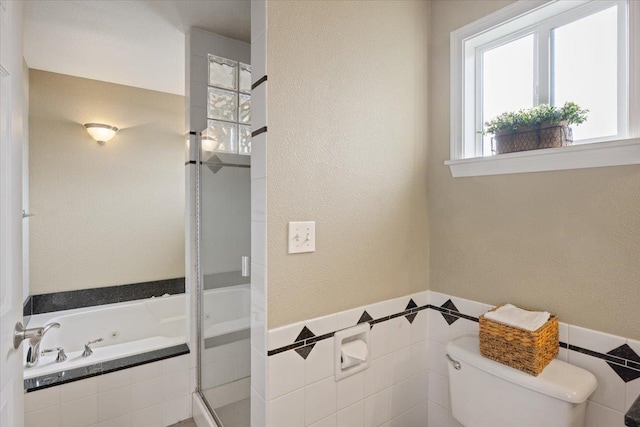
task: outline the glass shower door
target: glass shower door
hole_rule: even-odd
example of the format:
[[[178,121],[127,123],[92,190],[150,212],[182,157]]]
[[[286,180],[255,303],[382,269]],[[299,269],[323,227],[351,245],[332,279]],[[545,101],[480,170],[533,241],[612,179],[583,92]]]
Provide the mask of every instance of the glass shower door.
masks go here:
[[[222,427],[250,427],[250,250],[251,246],[250,207],[250,94],[246,93],[246,76],[241,73],[250,69],[248,65],[211,55],[209,59],[208,128],[200,136],[198,191],[198,229],[200,289],[199,322],[200,392]]]

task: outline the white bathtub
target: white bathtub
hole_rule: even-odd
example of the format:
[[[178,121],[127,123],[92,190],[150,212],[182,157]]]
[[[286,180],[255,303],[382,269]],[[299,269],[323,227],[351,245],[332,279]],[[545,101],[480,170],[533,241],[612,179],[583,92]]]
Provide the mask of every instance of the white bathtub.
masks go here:
[[[250,308],[251,304],[250,295],[250,284],[238,285],[226,288],[213,289],[205,291],[202,303],[203,311],[203,334],[204,338],[208,338],[222,335],[250,328]]]
[[[187,342],[186,338],[185,294],[181,294],[135,301],[47,313],[32,316],[28,328],[42,326],[53,321],[61,324],[60,328],[50,330],[42,341],[40,349],[63,347],[68,357],[67,362],[55,363],[56,353],[41,356],[38,366],[24,369],[25,379],[62,371],[169,347]],[[230,288],[216,289],[205,291],[204,299],[205,317],[205,338],[220,335],[249,327],[250,285],[240,285]],[[105,340],[90,347],[95,351],[88,357],[81,357],[85,342],[92,341],[101,337]],[[24,361],[28,348],[28,342],[24,344]]]

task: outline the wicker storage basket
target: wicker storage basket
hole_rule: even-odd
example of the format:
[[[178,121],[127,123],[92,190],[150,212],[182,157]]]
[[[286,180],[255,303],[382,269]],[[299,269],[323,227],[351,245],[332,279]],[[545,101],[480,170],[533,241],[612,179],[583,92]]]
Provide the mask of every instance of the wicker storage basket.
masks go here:
[[[537,376],[553,359],[558,354],[559,348],[558,318],[552,314],[548,321],[536,331],[529,331],[509,326],[487,319],[482,315],[479,319],[480,350],[482,355],[486,357],[525,372]],[[492,310],[497,310],[500,306]]]
[[[549,122],[545,122],[539,127],[527,127],[518,129],[516,132],[502,131],[497,131],[493,139],[492,138],[494,154],[499,154],[547,148],[552,148],[570,145],[573,140],[571,128],[566,124],[568,123],[563,121],[554,124]]]

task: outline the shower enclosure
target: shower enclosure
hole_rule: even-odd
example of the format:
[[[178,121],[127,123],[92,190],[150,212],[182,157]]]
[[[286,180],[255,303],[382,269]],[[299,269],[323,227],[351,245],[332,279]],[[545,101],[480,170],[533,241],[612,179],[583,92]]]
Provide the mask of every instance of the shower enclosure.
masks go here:
[[[199,282],[197,288],[198,391],[221,427],[250,427],[250,256],[251,243],[250,228],[251,80],[250,65],[219,56],[208,54],[207,128],[198,134],[196,190],[196,245],[198,249],[196,267]]]

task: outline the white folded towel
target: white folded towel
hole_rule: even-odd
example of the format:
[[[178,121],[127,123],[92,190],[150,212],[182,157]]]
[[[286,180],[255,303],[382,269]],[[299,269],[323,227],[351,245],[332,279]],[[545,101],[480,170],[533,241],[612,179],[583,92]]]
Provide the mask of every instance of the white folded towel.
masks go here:
[[[498,322],[505,325],[511,326],[530,331],[536,331],[541,327],[550,319],[550,312],[542,312],[528,311],[517,307],[511,304],[507,304],[493,311],[491,311],[485,314],[485,318]]]

